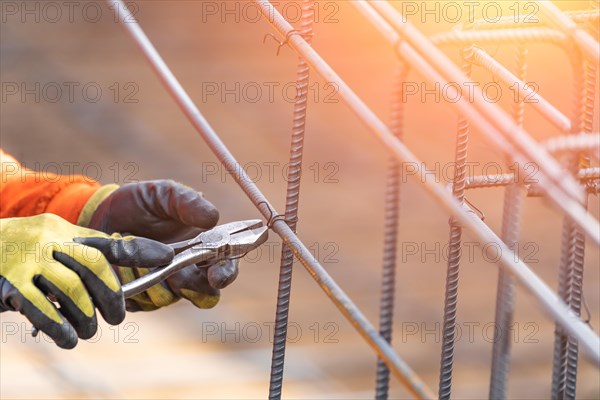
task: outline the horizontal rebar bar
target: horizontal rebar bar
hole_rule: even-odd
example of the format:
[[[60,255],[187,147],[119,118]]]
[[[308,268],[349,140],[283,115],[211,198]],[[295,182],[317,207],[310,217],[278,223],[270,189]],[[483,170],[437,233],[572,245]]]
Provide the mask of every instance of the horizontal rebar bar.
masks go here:
[[[473,52],[473,61],[490,72],[509,88],[517,87],[517,92],[518,100],[530,105],[548,120],[564,132],[569,132],[571,128],[571,123],[568,117],[562,113],[538,93],[535,88],[522,81],[505,67],[483,50],[479,48],[475,48]]]
[[[579,179],[583,180],[596,179],[600,179],[600,167],[592,167],[588,168],[585,168],[580,170],[577,176],[578,176]]]
[[[587,347],[588,354],[596,364],[600,364],[600,345],[598,335],[592,331],[590,327],[574,315],[547,285],[542,281],[520,260],[515,264],[516,257],[501,240],[498,245],[503,247],[501,263],[508,268],[526,288],[530,290],[552,316],[581,340],[581,335],[586,336],[590,347]],[[392,39],[392,43],[398,44],[398,50],[402,55],[404,60],[412,65],[419,71],[434,81],[443,82],[443,78],[413,49],[404,42],[399,42],[397,34],[383,18],[380,14],[364,1],[352,1],[353,5],[357,7],[388,39]],[[418,169],[417,176],[426,188],[457,218],[471,228],[478,237],[484,241],[497,237],[493,231],[486,225],[471,222],[462,212],[457,212],[455,199],[445,193],[440,193],[437,185],[424,178],[423,171]],[[349,88],[340,86],[338,94],[348,102],[351,107],[367,126],[374,130],[378,137],[386,143],[390,141],[386,127],[374,122],[370,118],[376,118],[369,109],[363,110],[366,106]],[[306,58],[313,59],[311,63],[324,78],[330,80],[335,78],[337,82],[341,80],[316,53],[311,54],[309,49],[293,40],[291,44],[297,51],[306,54]],[[485,128],[494,129],[481,121],[477,113],[471,118]],[[408,149],[402,149],[403,153],[407,153],[411,158],[403,160],[412,162],[415,158]],[[280,31],[281,34],[286,34],[286,30]],[[389,146],[393,150],[397,150],[393,146]],[[383,6],[388,3],[378,3]],[[394,146],[398,145],[403,146],[394,142]],[[575,329],[578,333],[574,334]]]
[[[429,39],[436,45],[458,45],[481,44],[531,43],[535,42],[544,43],[550,43],[563,46],[567,43],[568,36],[561,31],[553,28],[531,28],[525,29],[521,28],[517,28],[490,30],[453,30],[432,35]]]
[[[272,222],[272,230],[279,235],[301,263],[348,320],[386,363],[395,376],[399,378],[417,398],[433,399],[434,395],[401,357],[397,355],[389,343],[382,337],[351,300],[320,264],[308,249],[283,220],[272,218],[279,215],[271,204],[246,173],[196,106],[143,31],[135,19],[127,17],[132,15],[122,0],[107,0],[121,11],[117,14],[122,25],[138,45],[168,91],[213,152],[231,174],[248,197],[266,219]]]
[[[515,177],[511,172],[506,174],[494,175],[480,175],[467,178],[466,186],[469,189],[496,187],[506,186],[512,183],[518,183],[519,179]],[[596,179],[600,179],[600,167],[581,168],[576,177],[582,181]],[[536,182],[523,182],[526,186]]]
[[[596,158],[600,158],[600,133],[586,134],[588,133],[582,133],[577,135],[569,135],[553,137],[544,142],[544,147],[549,151],[553,153],[568,151],[589,151],[591,155]]]

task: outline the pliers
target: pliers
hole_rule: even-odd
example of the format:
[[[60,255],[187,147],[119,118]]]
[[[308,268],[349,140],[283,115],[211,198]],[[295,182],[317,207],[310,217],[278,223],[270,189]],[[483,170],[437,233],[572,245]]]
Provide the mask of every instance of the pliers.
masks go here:
[[[175,251],[175,256],[170,264],[155,269],[143,276],[122,286],[124,297],[129,298],[142,292],[165,279],[176,272],[188,266],[196,264],[200,267],[208,267],[221,260],[240,258],[250,251],[258,247],[268,239],[268,227],[264,226],[260,219],[227,223],[208,230],[191,239],[169,245]]]

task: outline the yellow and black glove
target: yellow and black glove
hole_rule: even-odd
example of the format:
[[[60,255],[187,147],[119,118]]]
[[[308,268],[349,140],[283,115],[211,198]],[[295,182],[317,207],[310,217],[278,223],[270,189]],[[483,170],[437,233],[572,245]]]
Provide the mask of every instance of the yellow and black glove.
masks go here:
[[[92,337],[97,329],[96,307],[107,322],[114,325],[122,322],[125,316],[125,305],[121,287],[111,267],[111,263],[126,266],[159,266],[169,263],[173,257],[173,249],[159,242],[131,236],[123,237],[117,234],[110,236],[104,233],[74,225],[53,214],[43,214],[33,217],[0,219],[0,311],[18,311],[27,317],[32,324],[53,339],[60,348],[74,348],[79,338],[86,339]],[[59,303],[59,309],[53,302]]]
[[[121,187],[114,185],[103,186],[88,202],[81,213],[78,224],[110,234],[117,232],[123,234],[131,234],[170,243],[192,238],[201,232],[212,228],[217,224],[219,217],[218,210],[198,192],[186,186],[170,180],[158,180],[127,184]],[[172,304],[182,298],[187,299],[200,308],[210,308],[215,306],[220,298],[220,290],[232,282],[238,275],[238,260],[229,260],[205,268],[187,267],[144,292],[126,301],[127,311],[149,311]],[[114,267],[121,282],[125,284],[149,272],[149,268],[126,268]]]

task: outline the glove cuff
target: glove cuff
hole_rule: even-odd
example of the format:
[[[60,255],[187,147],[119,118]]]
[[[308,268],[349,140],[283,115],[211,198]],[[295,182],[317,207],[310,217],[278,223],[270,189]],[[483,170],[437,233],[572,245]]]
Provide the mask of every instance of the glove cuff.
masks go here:
[[[79,215],[77,222],[77,225],[84,227],[88,227],[91,219],[94,213],[100,204],[111,194],[119,188],[119,185],[115,184],[109,184],[101,187],[88,199]]]

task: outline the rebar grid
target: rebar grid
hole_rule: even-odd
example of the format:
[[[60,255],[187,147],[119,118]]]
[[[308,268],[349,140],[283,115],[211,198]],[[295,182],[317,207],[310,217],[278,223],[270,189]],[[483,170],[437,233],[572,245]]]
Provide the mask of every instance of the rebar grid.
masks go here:
[[[529,162],[533,162],[540,168],[538,178],[544,191],[550,200],[580,227],[596,244],[600,244],[600,233],[597,228],[599,222],[589,215],[581,205],[585,195],[570,175],[565,174],[558,162],[553,158],[523,129],[519,129],[506,112],[497,105],[487,102],[480,90],[474,89],[467,100],[461,93],[452,92],[453,85],[460,87],[468,87],[468,80],[456,65],[390,4],[386,2],[358,0],[359,3],[366,2],[376,10],[405,41],[398,43],[398,37],[392,43],[398,46],[398,53],[420,65],[419,72],[425,74],[429,80],[440,83],[449,88],[443,95],[459,101],[450,102],[456,107],[502,152],[510,156],[521,169]]]
[[[404,19],[387,3],[373,3],[360,0],[351,2],[383,35],[396,51],[400,55],[414,66],[416,70],[432,81],[447,84],[447,80],[439,73],[405,41],[400,40],[400,35],[376,8],[375,5],[383,7],[388,19],[393,19],[397,26],[403,24]],[[563,320],[561,315],[556,313],[553,309],[557,299],[556,295],[532,273],[524,263],[506,247],[502,247],[502,266],[509,269],[527,289],[534,291],[537,298],[543,302],[547,308],[557,320]],[[472,216],[463,220],[463,213],[454,214],[475,232],[480,239],[496,243],[500,246],[506,246],[487,226],[479,221],[474,221]],[[494,127],[484,121],[479,113],[472,110],[466,102],[455,101],[451,103],[460,110],[466,110],[472,123],[476,124],[483,133],[491,134],[492,139],[496,139]],[[575,325],[584,324],[580,319],[571,317],[568,321],[563,321],[563,326],[567,329],[571,329]],[[431,187],[423,176],[421,170],[418,170],[421,181],[427,189]],[[450,202],[445,195],[437,198],[447,207]],[[435,48],[425,47],[420,53],[437,52]],[[541,188],[541,192],[549,195],[553,193],[547,186]],[[330,77],[334,74],[327,70],[322,72],[322,76]],[[412,39],[418,44],[426,40],[418,37]],[[504,254],[511,254],[512,259],[503,258]],[[453,99],[457,98],[455,92],[448,96]],[[521,136],[525,133],[521,130],[515,129]],[[547,301],[547,296],[553,297],[553,301]],[[538,164],[540,170],[546,166]],[[440,194],[433,189],[434,196]],[[417,35],[413,27],[411,33]],[[597,221],[593,221],[591,225],[597,225]],[[456,211],[452,205],[449,209]],[[565,212],[572,217],[573,213]],[[373,125],[366,122],[368,127]],[[586,325],[584,330],[590,329]],[[516,149],[509,147],[513,152]],[[532,286],[532,280],[536,282]],[[359,116],[363,114],[356,112]],[[560,207],[564,211],[565,207]],[[541,294],[542,290],[545,294]]]
[[[380,358],[414,395],[420,398],[433,398],[431,392],[391,347],[388,340],[377,332],[282,219],[273,218],[279,215],[246,174],[196,107],[136,22],[126,21],[122,17],[131,14],[124,12],[119,20],[138,44],[156,72],[194,126],[257,208],[272,224],[273,229],[340,310],[378,354]],[[517,124],[501,120],[507,115],[496,107],[478,103],[471,105],[464,100],[455,104],[467,119],[516,162],[535,161],[540,168],[539,183],[535,186],[556,205],[572,223],[575,228],[587,234],[595,243],[599,242],[597,221],[586,213],[581,204],[585,203],[586,194],[573,175],[564,173],[556,160],[552,157]],[[453,220],[472,231],[483,241],[499,244],[502,270],[509,272],[535,296],[572,340],[578,340],[594,363],[600,364],[599,337],[569,308],[570,302],[565,303],[553,292],[509,249],[510,243],[501,240],[466,204],[462,204],[441,185],[427,181],[424,168],[418,168],[418,176],[429,191],[452,215]],[[456,78],[459,84],[466,77],[411,25],[404,23],[397,12],[387,3],[356,1],[352,3],[371,21],[376,25],[409,66],[431,80],[445,82]],[[295,35],[292,27],[267,0],[255,0],[264,16],[307,63],[330,82],[337,84],[339,97],[345,101],[357,115],[388,148],[397,162],[409,162],[414,165],[423,165],[394,135],[327,64],[301,35]],[[598,51],[593,46],[595,42],[592,37],[563,15],[551,4],[542,6],[551,23],[574,41],[592,64],[598,62]],[[127,8],[121,0],[108,0],[126,12]],[[469,187],[469,180],[464,179],[464,188]],[[586,111],[589,126],[589,107]],[[589,176],[587,169],[583,176]],[[591,128],[583,132],[591,133]]]

